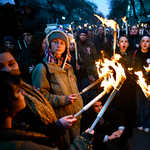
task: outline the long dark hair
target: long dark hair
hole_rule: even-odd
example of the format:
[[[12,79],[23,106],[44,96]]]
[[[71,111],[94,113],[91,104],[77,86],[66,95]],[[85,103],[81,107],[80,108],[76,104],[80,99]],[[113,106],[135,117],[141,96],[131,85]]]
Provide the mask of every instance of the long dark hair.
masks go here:
[[[11,102],[14,98],[15,99],[13,88],[13,85],[20,86],[21,88],[22,82],[20,76],[16,75],[12,75],[8,72],[2,71],[0,71],[0,124],[1,126],[3,122],[8,116],[12,116],[10,109],[11,111]]]
[[[46,39],[46,34],[43,32],[38,32],[34,34],[30,43],[30,52],[31,52],[30,56],[33,58],[38,59],[40,57],[40,53],[42,48],[42,44],[45,37]]]

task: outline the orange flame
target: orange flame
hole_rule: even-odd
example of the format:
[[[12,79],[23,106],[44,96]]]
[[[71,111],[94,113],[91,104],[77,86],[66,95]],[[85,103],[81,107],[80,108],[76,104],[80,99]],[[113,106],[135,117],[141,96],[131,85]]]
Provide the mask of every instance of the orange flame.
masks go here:
[[[109,77],[107,76],[108,77],[104,77],[104,79],[101,84],[101,87],[105,87],[104,88],[105,91],[109,91],[112,87],[116,88],[120,82],[123,82],[126,78],[126,76],[123,68],[120,63],[117,62],[119,58],[120,55],[120,59],[121,58],[120,54],[118,57],[118,54],[116,54],[114,59],[111,61],[107,59],[106,60],[105,58],[103,63],[100,59],[98,62],[96,62],[97,71],[100,79],[104,73],[105,75],[107,71],[108,75],[109,73]],[[115,70],[116,74],[116,81],[113,76],[113,71],[108,68],[112,67]]]
[[[123,22],[126,23],[127,23],[127,19],[125,15],[122,19]]]
[[[138,80],[136,81],[141,88],[146,97],[149,98],[150,94],[150,85],[149,85],[146,83],[144,77],[143,79],[143,75],[142,71],[139,71],[134,73],[138,76]]]
[[[75,39],[73,39],[70,41],[75,43]]]
[[[114,20],[110,20],[104,19],[104,18],[99,16],[95,14],[93,15],[95,16],[104,24],[108,27],[110,27],[114,29],[116,32],[117,24]]]
[[[143,66],[146,71],[149,72],[150,72],[150,63],[148,67]]]

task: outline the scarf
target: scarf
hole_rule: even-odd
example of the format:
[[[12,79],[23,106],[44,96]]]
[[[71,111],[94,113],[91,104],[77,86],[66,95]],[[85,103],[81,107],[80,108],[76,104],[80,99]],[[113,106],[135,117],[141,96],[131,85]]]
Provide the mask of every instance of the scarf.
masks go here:
[[[46,60],[47,58],[48,63],[55,63],[59,65],[60,67],[62,65],[64,58],[62,57],[57,57],[51,50],[48,46],[49,45],[46,45],[45,54]]]
[[[46,43],[45,55],[46,59],[48,62],[49,63],[54,63],[59,64],[57,65],[61,67],[63,63],[64,59],[63,57],[57,57],[48,46]],[[71,55],[69,53],[68,51],[67,60],[68,61],[70,62],[71,60]],[[65,65],[64,69],[67,71],[68,70],[68,66],[69,66],[65,61]]]

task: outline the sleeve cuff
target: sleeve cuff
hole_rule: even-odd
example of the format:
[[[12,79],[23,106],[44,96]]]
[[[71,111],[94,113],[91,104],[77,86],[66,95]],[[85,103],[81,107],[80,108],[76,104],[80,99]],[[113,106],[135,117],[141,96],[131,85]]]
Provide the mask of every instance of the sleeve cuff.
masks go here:
[[[108,135],[105,135],[103,142],[108,142]]]
[[[118,130],[119,129],[122,129],[124,132],[125,127],[123,126],[119,126]]]
[[[65,133],[65,129],[62,123],[58,120],[54,123],[56,123],[59,129],[60,135],[64,135]]]

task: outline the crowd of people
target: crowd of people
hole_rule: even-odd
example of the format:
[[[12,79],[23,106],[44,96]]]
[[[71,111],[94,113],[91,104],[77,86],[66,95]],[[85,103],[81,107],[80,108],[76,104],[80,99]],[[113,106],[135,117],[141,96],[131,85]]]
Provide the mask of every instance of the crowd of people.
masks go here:
[[[33,7],[28,1],[24,6],[26,18],[24,27],[21,33],[25,47],[21,49],[16,37],[8,32],[3,32],[3,37],[0,43],[0,93],[1,97],[0,114],[0,149],[6,150],[9,149],[60,149],[64,150],[68,149],[73,150],[75,149],[112,150],[108,145],[109,141],[117,140],[119,150],[128,150],[127,140],[133,136],[133,129],[134,125],[139,131],[150,132],[150,103],[148,99],[141,90],[140,86],[136,83],[137,77],[134,73],[136,71],[142,71],[147,83],[149,83],[150,72],[145,70],[143,66],[148,67],[150,63],[150,28],[142,30],[135,25],[131,26],[127,34],[122,30],[116,44],[117,48],[115,53],[121,55],[120,62],[124,69],[127,77],[121,88],[104,114],[99,120],[97,124],[90,134],[89,129],[101,110],[109,95],[108,93],[101,99],[93,104],[93,106],[76,118],[73,117],[77,113],[103,90],[99,84],[84,93],[78,94],[85,88],[98,79],[97,69],[95,63],[99,59],[103,60],[106,58],[112,60],[115,58],[113,52],[114,30],[110,28],[104,28],[101,24],[96,28],[91,29],[87,27],[78,28],[74,28],[73,34],[69,31],[65,31],[62,27],[58,27],[49,31],[46,27],[44,20],[40,17],[35,15]],[[134,68],[130,72],[128,68]]]

